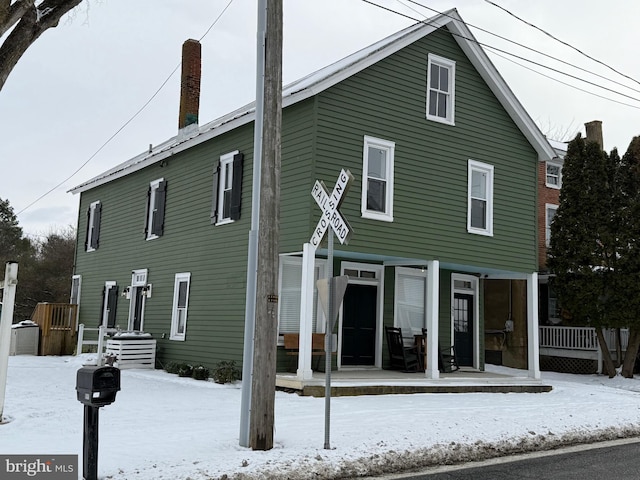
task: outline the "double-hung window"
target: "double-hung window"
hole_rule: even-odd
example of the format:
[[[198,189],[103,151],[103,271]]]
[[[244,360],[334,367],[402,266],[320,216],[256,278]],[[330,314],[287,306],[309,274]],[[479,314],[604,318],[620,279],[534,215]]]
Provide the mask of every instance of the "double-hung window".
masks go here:
[[[175,275],[174,291],[171,328],[170,339],[185,341],[186,328],[190,278],[191,274],[187,272],[185,273],[179,273]]]
[[[90,252],[95,250],[99,247],[99,242],[101,219],[101,214],[102,206],[100,201],[96,201],[91,203],[87,212],[87,227],[85,241],[85,251]]]
[[[393,221],[393,193],[394,159],[395,143],[372,137],[364,136],[364,144],[361,209],[362,217],[367,218],[386,221]]]
[[[422,329],[426,327],[426,313],[425,309],[426,289],[426,272],[418,269],[412,268],[396,267],[394,309],[395,326],[402,329],[405,344],[413,346],[414,336],[422,334]]]
[[[562,176],[562,165],[557,163],[550,162],[546,162],[546,178],[545,183],[547,187],[559,189],[561,188]]]
[[[148,191],[147,213],[146,220],[146,227],[145,232],[147,240],[155,239],[163,235],[164,231],[164,225],[165,209],[167,182],[163,178],[151,181]]]
[[[545,218],[546,216],[545,225],[545,235],[546,247],[550,246],[551,242],[551,225],[558,208],[558,205],[550,204],[545,204]]]
[[[279,274],[279,299],[278,330],[279,336],[288,333],[299,333],[300,320],[301,316],[302,276],[302,258],[290,256],[280,257]],[[324,278],[324,261],[317,259],[314,266],[313,297],[312,332],[316,333],[324,331],[324,326],[320,303],[318,301],[318,293],[315,287],[317,279]]]
[[[243,154],[235,151],[221,156],[214,172],[213,181],[213,188],[211,218],[211,223],[218,225],[235,221],[240,218],[240,213],[242,189]]]
[[[468,199],[467,228],[468,232],[482,235],[493,236],[493,198],[494,166],[472,160],[468,160]]]
[[[427,80],[427,119],[452,125],[454,125],[455,101],[455,62],[429,53],[428,57]]]

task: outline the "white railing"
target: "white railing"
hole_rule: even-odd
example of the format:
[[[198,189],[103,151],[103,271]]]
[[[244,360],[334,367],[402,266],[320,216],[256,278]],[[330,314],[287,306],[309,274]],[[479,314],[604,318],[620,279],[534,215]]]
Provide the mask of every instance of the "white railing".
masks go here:
[[[559,348],[573,350],[598,350],[599,346],[595,328],[591,327],[567,327],[541,326],[539,329],[539,344],[541,348]],[[616,346],[615,337],[616,333],[616,329],[607,329],[603,331],[606,342],[610,350],[615,350]],[[629,334],[628,329],[621,329],[621,346],[623,351],[626,350]]]
[[[97,345],[97,362],[98,366],[101,366],[104,359],[105,336],[109,333],[116,333],[118,329],[110,329],[103,326],[96,328],[88,328],[83,325],[85,324],[80,324],[78,328],[77,340],[76,355],[80,354],[84,345]],[[98,332],[97,340],[84,340],[84,334],[89,331],[93,331]]]

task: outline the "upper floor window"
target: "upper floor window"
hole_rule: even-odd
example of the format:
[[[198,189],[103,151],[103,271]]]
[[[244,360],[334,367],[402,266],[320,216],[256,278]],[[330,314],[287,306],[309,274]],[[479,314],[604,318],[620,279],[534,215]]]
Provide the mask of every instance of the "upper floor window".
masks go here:
[[[211,219],[211,223],[216,224],[228,223],[240,219],[242,180],[243,154],[236,151],[221,156],[218,164],[214,172]]]
[[[87,227],[85,241],[85,251],[90,252],[95,250],[99,247],[99,242],[101,218],[101,212],[102,208],[100,200],[95,202],[91,203],[87,212]]]
[[[175,340],[185,340],[189,290],[191,273],[179,273],[175,275],[174,291],[170,339]]]
[[[551,225],[559,205],[547,204],[545,206],[546,213],[545,232],[545,236],[546,246],[550,246],[551,240]]]
[[[468,160],[468,205],[467,226],[468,232],[489,236],[493,236],[493,192],[494,166],[472,160]]]
[[[365,136],[364,141],[361,211],[362,217],[386,221],[393,221],[393,184],[395,143],[381,139]]]
[[[146,227],[145,231],[147,240],[153,239],[163,235],[164,229],[164,222],[167,182],[163,178],[150,182],[148,193]]]
[[[555,163],[550,162],[546,162],[546,186],[552,188],[561,188],[562,174],[562,165]]]
[[[427,119],[453,125],[454,123],[455,97],[455,62],[448,59],[431,54],[428,57],[427,82]]]

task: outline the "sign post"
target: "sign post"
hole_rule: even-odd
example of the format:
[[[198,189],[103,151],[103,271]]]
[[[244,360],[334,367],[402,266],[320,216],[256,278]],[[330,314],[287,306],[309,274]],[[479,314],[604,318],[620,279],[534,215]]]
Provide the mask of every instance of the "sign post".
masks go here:
[[[314,199],[323,212],[310,240],[310,245],[316,250],[330,226],[328,240],[328,270],[324,288],[319,288],[322,281],[318,282],[319,292],[327,291],[326,300],[321,302],[327,318],[327,323],[325,335],[325,436],[324,449],[330,449],[330,410],[331,388],[331,356],[333,348],[332,337],[338,310],[345,292],[348,281],[346,276],[333,279],[333,253],[334,233],[342,245],[348,242],[353,231],[347,221],[343,218],[338,209],[354,177],[349,170],[342,169],[333,190],[330,195],[324,183],[316,181],[311,193]],[[336,284],[335,280],[339,280],[339,289],[341,293],[338,299],[336,292]]]

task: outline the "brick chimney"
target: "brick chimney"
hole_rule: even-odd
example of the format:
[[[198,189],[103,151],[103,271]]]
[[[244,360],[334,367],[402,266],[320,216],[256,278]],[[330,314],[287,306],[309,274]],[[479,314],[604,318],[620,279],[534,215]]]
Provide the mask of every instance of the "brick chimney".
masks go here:
[[[196,40],[190,39],[183,42],[182,53],[182,63],[181,84],[179,118],[179,131],[192,125],[196,128],[198,124],[199,105],[201,77],[201,44]]]
[[[595,120],[590,122],[585,123],[586,137],[586,141],[591,142],[597,142],[601,149],[604,149],[603,140],[602,121]]]

